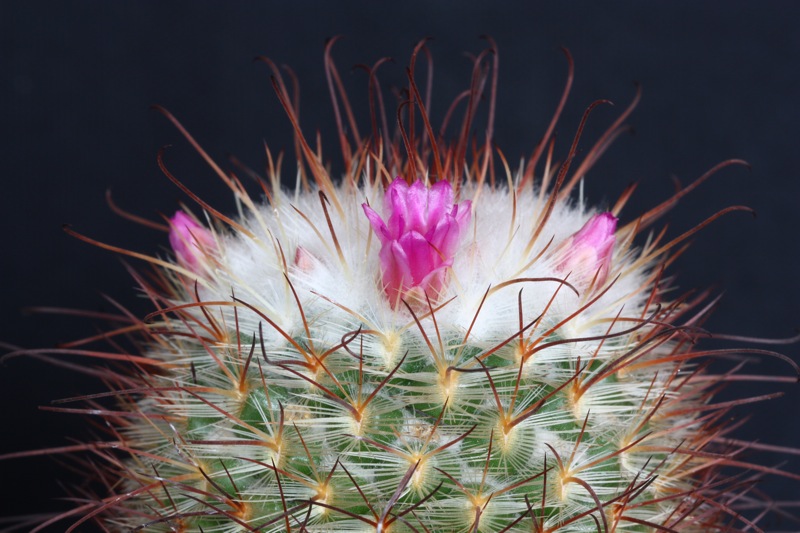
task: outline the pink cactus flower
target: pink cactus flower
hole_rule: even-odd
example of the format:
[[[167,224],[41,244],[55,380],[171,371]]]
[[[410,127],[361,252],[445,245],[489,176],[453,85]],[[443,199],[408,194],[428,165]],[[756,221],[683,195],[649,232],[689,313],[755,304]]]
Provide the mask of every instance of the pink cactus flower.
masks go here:
[[[363,204],[364,211],[381,243],[380,257],[382,280],[385,292],[394,307],[411,291],[419,292],[435,299],[446,283],[447,268],[452,265],[453,257],[471,218],[471,201],[465,201],[454,205],[454,192],[449,182],[439,181],[428,188],[420,179],[410,186],[401,178],[396,178],[386,191],[384,198],[384,212],[388,219],[386,223],[369,205]]]
[[[564,254],[558,266],[558,270],[565,273],[572,273],[580,284],[587,285],[594,280],[594,286],[600,286],[605,282],[610,267],[615,239],[615,232],[618,219],[610,211],[592,216],[582,228],[570,237],[563,246]]]
[[[210,231],[196,222],[184,212],[179,210],[170,220],[170,226],[169,241],[180,264],[184,267],[194,272],[198,272],[207,254],[216,250],[216,243]]]

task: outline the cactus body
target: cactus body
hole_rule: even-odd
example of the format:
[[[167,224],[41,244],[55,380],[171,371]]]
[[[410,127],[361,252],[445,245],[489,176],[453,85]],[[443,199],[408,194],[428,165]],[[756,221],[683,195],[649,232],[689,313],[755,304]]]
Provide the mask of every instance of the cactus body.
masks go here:
[[[624,500],[651,501],[633,516],[658,522],[666,520],[682,502],[664,497],[693,487],[676,472],[696,467],[698,461],[664,453],[698,438],[693,407],[703,388],[675,380],[677,343],[652,323],[660,305],[653,300],[651,262],[636,251],[619,247],[612,261],[611,282],[590,288],[593,271],[566,273],[557,267],[566,250],[559,246],[590,218],[580,209],[557,203],[538,240],[528,244],[548,201],[531,190],[517,196],[517,214],[507,208],[512,197],[506,188],[485,188],[474,205],[474,222],[455,255],[446,290],[394,306],[380,286],[378,248],[360,204],[381,205],[382,186],[336,187],[327,218],[316,192],[293,197],[276,191],[271,208],[259,207],[241,222],[246,232],[217,236],[217,245],[195,277],[175,276],[173,312],[157,329],[166,331],[148,355],[172,366],[137,409],[170,419],[137,424],[130,438],[159,456],[158,473],[163,479],[192,478],[183,482],[198,491],[169,490],[180,513],[207,510],[211,504],[267,531],[282,531],[294,522],[311,531],[366,531],[383,522],[392,531],[410,530],[418,520],[432,531],[470,531],[478,517],[481,531],[522,530],[530,525],[511,526],[533,506],[546,527],[570,532],[595,528],[595,520],[613,521]],[[231,518],[217,513],[185,520],[205,531],[238,530]],[[653,416],[657,404],[667,413],[678,397],[690,413]],[[299,250],[311,258],[303,267],[285,261]],[[469,184],[461,189],[462,197],[477,197],[477,188]],[[617,530],[642,530],[641,524],[622,521]],[[667,471],[660,484],[652,480]]]
[[[560,164],[553,157],[548,132],[528,164],[495,180],[493,169],[501,158],[488,140],[472,148],[468,132],[453,141],[422,135],[392,144],[380,133],[371,144],[358,138],[343,144],[347,174],[337,183],[297,132],[302,157],[296,190],[280,189],[280,170],[271,166],[264,203],[251,199],[239,180],[220,173],[238,197],[240,215],[231,219],[209,208],[196,219],[182,212],[170,221],[171,256],[154,259],[156,277],[137,279],[156,310],[143,321],[135,374],[114,374],[121,410],[100,412],[114,426],[112,443],[96,451],[111,464],[114,495],[100,502],[84,519],[100,516],[110,530],[237,532],[452,532],[729,531],[740,527],[729,508],[747,488],[721,470],[737,461],[737,452],[722,444],[724,405],[714,405],[710,397],[717,384],[697,361],[710,354],[695,347],[705,307],[669,292],[662,269],[692,232],[669,242],[647,230],[669,202],[639,217],[623,213],[624,198],[605,214],[572,199],[575,186],[620,128],[620,120],[588,152],[582,164],[573,164],[577,139]],[[294,109],[282,83],[276,82],[277,94],[293,119]],[[476,68],[475,92],[488,71]]]

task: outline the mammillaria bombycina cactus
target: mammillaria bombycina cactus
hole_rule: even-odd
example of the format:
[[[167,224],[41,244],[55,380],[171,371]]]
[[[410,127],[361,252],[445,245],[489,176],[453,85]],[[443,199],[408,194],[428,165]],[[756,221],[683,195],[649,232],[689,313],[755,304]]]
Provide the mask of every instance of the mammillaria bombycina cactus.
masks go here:
[[[85,399],[85,411],[105,420],[109,438],[75,447],[101,458],[109,492],[57,518],[73,520],[69,532],[94,519],[110,531],[297,532],[668,532],[757,531],[754,522],[736,512],[739,504],[753,505],[752,485],[759,476],[780,471],[747,463],[748,445],[729,439],[734,426],[726,417],[735,402],[713,401],[716,391],[742,364],[723,375],[709,374],[704,361],[733,353],[701,346],[707,303],[671,292],[664,270],[695,232],[724,213],[747,209],[731,206],[670,241],[651,227],[682,196],[730,161],[723,162],[673,197],[643,214],[624,212],[631,189],[606,209],[594,209],[575,199],[575,188],[621,129],[635,102],[589,147],[578,153],[583,126],[595,104],[588,109],[566,154],[555,155],[553,132],[563,101],[530,158],[514,171],[487,135],[475,135],[472,124],[480,99],[495,100],[492,54],[477,56],[471,87],[457,103],[465,118],[454,139],[435,133],[414,76],[415,48],[397,130],[389,131],[374,72],[369,72],[373,134],[361,137],[333,62],[326,60],[346,172],[340,179],[331,176],[319,151],[308,143],[298,127],[298,108],[272,62],[274,88],[293,125],[298,153],[296,188],[282,189],[280,163],[270,155],[267,178],[256,177],[263,202],[255,200],[235,174],[222,171],[169,113],[165,112],[235,193],[240,214],[230,218],[190,192],[159,157],[161,168],[200,205],[193,215],[181,209],[165,224],[173,254],[158,258],[119,250],[150,262],[154,272],[135,278],[155,309],[104,337],[138,332],[137,352],[79,349],[74,353],[127,362],[135,371],[102,369],[118,407],[97,404],[98,395]],[[745,348],[735,353],[778,354]]]

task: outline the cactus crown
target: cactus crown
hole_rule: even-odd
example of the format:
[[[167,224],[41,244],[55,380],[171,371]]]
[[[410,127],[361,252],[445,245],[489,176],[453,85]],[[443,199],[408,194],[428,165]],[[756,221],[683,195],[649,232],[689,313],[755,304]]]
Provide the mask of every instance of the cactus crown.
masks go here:
[[[663,274],[671,256],[699,227],[667,243],[660,232],[633,244],[683,193],[616,227],[630,190],[605,214],[570,201],[572,191],[622,128],[635,100],[580,159],[575,156],[586,113],[568,153],[556,162],[552,134],[564,101],[526,164],[513,173],[490,138],[472,141],[471,123],[482,95],[494,101],[493,54],[477,56],[471,87],[459,104],[465,119],[453,142],[434,132],[413,74],[420,43],[412,56],[407,97],[396,136],[377,126],[383,115],[374,70],[369,75],[374,117],[371,137],[361,137],[327,48],[326,59],[346,171],[337,184],[297,127],[298,108],[271,61],[275,90],[294,127],[299,179],[294,193],[280,188],[280,165],[270,157],[268,178],[258,180],[266,203],[255,202],[237,177],[212,166],[235,193],[242,215],[232,220],[196,197],[205,216],[194,218],[181,211],[169,223],[172,257],[152,259],[155,276],[136,278],[156,310],[131,326],[142,332],[138,355],[111,354],[138,367],[136,374],[107,372],[122,409],[94,409],[113,429],[111,439],[90,448],[109,462],[114,494],[89,507],[74,527],[99,516],[111,530],[235,532],[240,531],[438,532],[729,531],[746,527],[732,507],[752,485],[724,467],[748,467],[726,443],[728,405],[709,402],[721,379],[706,374],[702,361],[714,352],[695,347],[707,308],[687,298],[671,296]],[[205,158],[209,157],[170,114],[164,111]],[[166,175],[187,190],[158,158]]]

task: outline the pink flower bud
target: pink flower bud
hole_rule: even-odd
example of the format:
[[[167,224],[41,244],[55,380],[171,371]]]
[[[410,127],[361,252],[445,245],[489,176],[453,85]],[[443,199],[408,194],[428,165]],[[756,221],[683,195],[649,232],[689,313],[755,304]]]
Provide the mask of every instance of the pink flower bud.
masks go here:
[[[562,247],[564,254],[557,268],[562,272],[573,273],[577,280],[586,284],[591,283],[593,279],[595,286],[600,286],[605,282],[610,267],[614,244],[617,219],[610,211],[592,216],[582,228],[570,237]]]
[[[216,250],[216,243],[210,231],[196,222],[184,212],[179,210],[170,220],[169,240],[178,261],[183,267],[196,272],[201,269],[201,264],[208,254]]]
[[[471,201],[465,201],[454,205],[454,192],[449,182],[440,181],[428,188],[420,179],[410,186],[402,178],[396,178],[386,191],[384,198],[384,213],[388,218],[386,223],[369,205],[363,204],[364,211],[381,243],[380,258],[383,287],[393,306],[412,289],[426,293],[434,300],[444,286],[446,279],[446,269],[452,265],[453,257],[471,218]]]
[[[294,264],[300,271],[308,273],[314,269],[315,263],[318,260],[308,250],[301,246],[297,246],[294,260]]]

